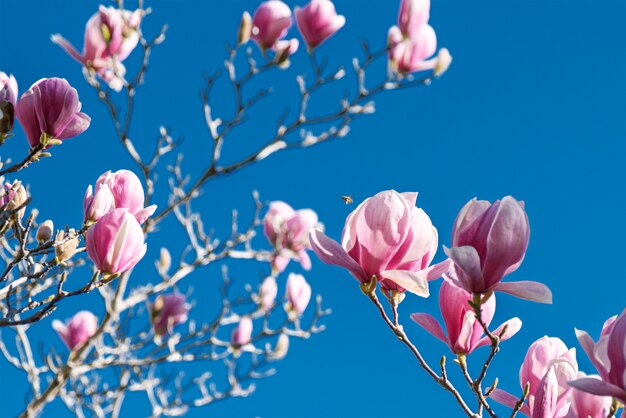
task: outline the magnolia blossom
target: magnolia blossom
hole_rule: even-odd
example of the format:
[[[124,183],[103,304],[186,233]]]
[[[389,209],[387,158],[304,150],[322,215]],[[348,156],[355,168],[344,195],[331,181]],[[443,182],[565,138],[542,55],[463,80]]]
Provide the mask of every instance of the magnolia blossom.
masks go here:
[[[144,242],[144,236],[142,228],[133,215],[126,209],[114,209],[105,215],[92,227],[86,233],[86,244],[88,255],[100,271],[106,275],[116,275],[129,270],[135,266],[145,254],[147,246]]]
[[[341,244],[332,240],[319,230],[313,230],[310,235],[312,248],[323,262],[344,267],[361,283],[370,282],[374,277],[384,289],[402,292],[406,290],[421,296],[429,296],[427,281],[438,278],[450,269],[450,263],[446,261],[429,267],[435,255],[438,244],[438,234],[429,217],[422,209],[415,207],[417,192],[404,193],[388,190],[379,193],[363,202],[348,216],[343,230]]]
[[[417,313],[410,315],[413,320],[437,338],[446,343],[455,354],[468,354],[477,348],[491,343],[490,339],[484,335],[484,331],[469,303],[472,299],[472,295],[462,289],[443,281],[439,295],[439,304],[447,332],[447,336],[435,318],[428,314],[422,313]],[[503,340],[509,339],[521,329],[521,319],[513,318],[498,327],[492,334],[498,336]],[[492,295],[486,302],[481,305],[481,318],[488,327],[491,322],[495,312],[496,304],[495,295]]]
[[[306,251],[310,246],[308,235],[312,228],[318,225],[318,218],[316,213],[310,209],[303,209],[296,211],[286,203],[281,201],[270,202],[269,209],[263,221],[265,235],[276,251],[272,264],[274,269],[278,272],[284,271],[290,259],[294,258],[298,259],[302,267],[308,271],[311,267],[311,263],[310,258]]]
[[[138,177],[132,172],[128,170],[120,170],[114,173],[108,171],[101,175],[98,179],[95,186],[95,194],[91,184],[88,188],[85,194],[83,204],[84,213],[86,221],[94,222],[113,209],[118,208],[126,208],[130,213],[134,215],[139,223],[145,222],[155,211],[158,206],[152,205],[144,208],[144,201],[145,197],[142,184]]]
[[[262,283],[259,290],[260,305],[263,310],[267,312],[271,309],[274,304],[277,295],[278,289],[277,285],[276,280],[273,276],[268,276]]]
[[[16,115],[24,130],[31,148],[38,145],[42,139],[51,139],[62,140],[73,137],[85,131],[90,126],[90,117],[80,111],[82,106],[77,92],[65,79],[55,78],[44,78],[32,85],[30,89],[22,95],[16,106]]]
[[[571,387],[566,383],[578,374],[578,368],[576,357],[576,352],[574,348],[570,349],[558,338],[544,336],[531,345],[526,355],[520,371],[520,385],[523,389],[528,383],[529,387],[528,402],[521,407],[520,412],[531,418],[562,418],[569,411]],[[495,401],[514,408],[519,398],[499,389],[495,389],[491,396]]]
[[[166,335],[176,325],[186,322],[188,318],[188,312],[190,307],[187,303],[185,295],[177,293],[173,293],[165,295],[159,295],[150,308],[151,314],[151,318],[154,330],[157,335]]]
[[[290,273],[287,280],[286,289],[286,294],[288,302],[288,310],[292,311],[298,316],[302,315],[309,303],[312,294],[311,287],[303,276],[299,274]]]
[[[253,329],[253,323],[250,317],[245,316],[241,318],[237,326],[233,331],[231,337],[231,343],[237,347],[240,347],[250,343]]]
[[[259,46],[264,51],[268,49],[273,49],[287,52],[290,54],[294,53],[298,48],[298,43],[297,39],[287,41],[283,39],[292,25],[292,14],[290,9],[284,2],[277,0],[272,0],[261,3],[255,11],[253,16],[251,37]]]
[[[16,80],[13,75],[8,76],[5,72],[0,71],[0,135],[6,134],[12,130],[14,123],[14,115],[16,102],[18,95],[18,88]]]
[[[445,72],[451,63],[451,55],[444,47],[436,57],[430,58],[436,53],[437,39],[435,31],[428,23],[430,15],[430,0],[402,0],[398,16],[397,26],[392,26],[388,32],[388,49],[390,68],[401,75],[413,72],[432,70],[435,76],[439,76]]]
[[[596,368],[602,380],[591,378],[584,378],[571,382],[570,385],[582,391],[597,395],[614,397],[626,405],[626,309],[618,316],[609,318],[604,324],[599,341],[595,344],[589,335],[584,331],[576,330],[577,337],[583,349]]]
[[[565,418],[607,418],[612,402],[612,398],[607,396],[598,396],[573,388],[570,399],[571,403],[569,411]],[[579,371],[578,378],[586,378],[590,379],[601,380],[599,376],[595,375],[587,376],[583,373]]]
[[[543,303],[551,303],[552,297],[550,290],[541,283],[526,281],[501,283],[502,278],[518,269],[525,255],[530,236],[530,228],[523,202],[516,201],[511,195],[492,203],[487,201],[472,199],[462,208],[455,221],[452,234],[452,248],[443,248],[454,264],[454,273],[445,277],[450,281],[469,292],[482,294],[494,291],[501,291],[521,298]]]
[[[77,313],[65,323],[65,324],[58,320],[52,321],[52,326],[67,346],[71,350],[81,345],[94,335],[98,326],[98,320],[93,313],[84,310]]]
[[[89,69],[95,71],[113,90],[120,91],[123,85],[125,69],[122,63],[130,54],[137,45],[140,37],[138,30],[144,12],[140,10],[132,11],[117,9],[113,7],[106,7],[101,5],[98,12],[91,17],[85,26],[84,45],[83,52],[79,53],[73,45],[63,37],[58,34],[52,36],[52,41],[59,45],[73,58]]]
[[[303,8],[295,7],[295,13],[297,26],[309,48],[314,49],[344,26],[346,21],[345,17],[337,14],[333,3],[329,0],[312,0]]]
[[[1,189],[0,187],[0,210],[14,211],[20,220],[25,212],[25,205],[28,199],[28,195],[24,187],[21,182],[16,180],[12,183],[5,183]]]

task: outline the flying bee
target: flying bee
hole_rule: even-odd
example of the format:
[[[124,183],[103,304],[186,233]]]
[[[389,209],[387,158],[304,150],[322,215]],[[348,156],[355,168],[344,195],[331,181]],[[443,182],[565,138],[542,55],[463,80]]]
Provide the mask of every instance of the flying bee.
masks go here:
[[[345,196],[341,196],[341,198],[345,203],[347,205],[353,203],[353,199],[351,195],[347,195]]]

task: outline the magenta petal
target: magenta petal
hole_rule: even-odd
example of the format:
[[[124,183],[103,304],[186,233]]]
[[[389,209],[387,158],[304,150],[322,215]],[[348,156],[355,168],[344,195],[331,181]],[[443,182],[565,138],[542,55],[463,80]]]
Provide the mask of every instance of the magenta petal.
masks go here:
[[[342,246],[325,235],[324,233],[317,229],[313,229],[309,236],[312,249],[323,262],[327,264],[336,265],[348,269],[354,277],[361,282],[366,282],[370,280],[365,274],[363,270],[348,254]]]
[[[579,390],[596,395],[603,396],[610,396],[619,399],[623,402],[626,402],[626,391],[623,389],[604,381],[592,378],[584,378],[568,382],[569,385]]]
[[[83,132],[89,127],[91,120],[89,116],[81,112],[77,112],[67,126],[63,129],[61,133],[57,135],[58,139],[65,139],[73,137],[78,135]]]
[[[448,340],[441,326],[437,320],[429,314],[423,313],[414,313],[410,315],[411,319],[427,331],[432,335],[440,340],[448,345]]]
[[[444,251],[454,263],[456,268],[462,271],[463,274],[459,274],[459,280],[463,282],[463,288],[471,292],[479,292],[484,290],[484,281],[481,269],[480,258],[476,249],[471,246],[461,246],[449,248],[444,247]]]
[[[415,272],[400,270],[388,270],[380,273],[381,275],[381,279],[388,280],[393,282],[410,292],[419,296],[428,297],[429,295],[428,283],[423,276]]]
[[[495,286],[494,290],[510,294],[519,298],[545,304],[552,304],[552,294],[549,288],[542,283],[531,281],[519,281],[517,282],[509,282],[499,283]]]
[[[427,281],[430,281],[438,279],[453,272],[454,267],[453,263],[449,258],[443,261],[418,272],[418,274],[422,275]]]
[[[514,396],[507,392],[500,389],[496,388],[490,396],[494,400],[499,403],[509,407],[510,408],[514,408],[516,404],[519,400],[519,398]]]

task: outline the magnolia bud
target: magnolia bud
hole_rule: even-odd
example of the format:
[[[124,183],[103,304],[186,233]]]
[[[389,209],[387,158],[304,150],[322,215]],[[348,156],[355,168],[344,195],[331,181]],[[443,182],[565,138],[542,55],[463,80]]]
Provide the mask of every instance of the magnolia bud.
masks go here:
[[[247,11],[243,13],[239,27],[238,32],[237,39],[238,45],[241,45],[247,43],[251,36],[252,32],[252,25],[253,27],[252,19],[249,13]]]
[[[448,69],[452,61],[452,57],[447,48],[441,48],[437,56],[436,62],[433,73],[436,78],[444,74]]]
[[[6,182],[0,193],[0,207],[5,210],[10,211],[16,211],[17,216],[21,218],[25,211],[25,207],[28,197],[27,193],[21,182],[15,181],[11,184]]]
[[[160,255],[159,259],[156,263],[156,268],[160,275],[165,276],[170,268],[171,266],[171,256],[167,248],[162,247],[160,251]]]
[[[52,237],[54,229],[54,225],[52,220],[45,220],[39,227],[36,234],[36,239],[40,244],[49,241]]]
[[[74,229],[70,229],[66,236],[65,231],[61,230],[57,235],[56,239],[55,254],[57,262],[61,263],[66,261],[70,259],[75,253],[79,243],[79,240]]]
[[[285,334],[281,334],[278,339],[273,351],[268,355],[268,360],[281,360],[287,355],[289,347],[289,337]]]

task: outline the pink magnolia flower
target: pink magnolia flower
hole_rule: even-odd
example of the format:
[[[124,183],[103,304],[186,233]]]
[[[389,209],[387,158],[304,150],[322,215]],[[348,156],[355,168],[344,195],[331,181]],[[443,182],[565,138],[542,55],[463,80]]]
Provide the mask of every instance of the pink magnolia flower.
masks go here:
[[[43,135],[49,139],[62,140],[73,137],[85,131],[90,126],[90,117],[80,111],[82,106],[79,100],[77,91],[64,79],[56,78],[44,78],[32,85],[30,89],[23,94],[16,105],[16,115],[26,133],[29,144],[33,147],[39,144]]]
[[[472,300],[472,295],[462,289],[443,281],[439,295],[439,304],[447,332],[447,336],[435,318],[428,314],[422,313],[413,313],[410,318],[434,336],[449,345],[450,349],[456,354],[468,354],[477,348],[491,343],[488,337],[484,335],[484,331],[468,302]],[[494,335],[501,336],[501,340],[509,339],[521,329],[521,321],[518,317],[507,321],[492,332]],[[494,316],[496,305],[495,295],[492,295],[481,307],[481,318],[488,327]]]
[[[398,17],[398,26],[402,34],[409,37],[419,32],[420,28],[428,23],[430,15],[430,0],[402,0]]]
[[[529,387],[529,394],[527,403],[521,408],[520,412],[531,418],[563,418],[571,405],[569,401],[571,390],[567,382],[578,374],[578,365],[576,359],[576,352],[574,348],[568,350],[567,346],[558,338],[544,336],[529,347],[520,371],[520,385],[523,389],[528,383]],[[491,396],[496,401],[510,407],[514,408],[519,398],[497,388]]]
[[[58,334],[66,345],[71,350],[83,344],[96,333],[98,325],[98,320],[94,314],[85,310],[77,313],[64,324],[60,320],[55,320],[51,323],[53,328]]]
[[[286,35],[292,24],[292,14],[290,9],[284,2],[277,0],[272,0],[261,3],[254,13],[252,31],[251,37],[259,46],[264,51],[268,49],[275,49],[280,46],[281,50],[286,48],[287,44],[283,43],[278,44]],[[292,54],[298,47],[298,41],[293,40],[297,42],[289,41],[289,50]]]
[[[73,58],[88,68],[96,72],[113,90],[120,91],[124,80],[125,68],[122,63],[130,54],[137,45],[140,37],[138,31],[143,15],[143,10],[137,10],[133,12],[126,10],[120,10],[113,7],[106,7],[101,5],[98,12],[93,15],[86,24],[83,53],[79,53],[73,45],[59,34],[52,35],[52,41],[60,46]]]
[[[425,297],[429,294],[427,281],[438,278],[449,270],[451,264],[447,261],[428,267],[435,255],[438,244],[438,234],[429,217],[422,209],[415,207],[417,192],[404,193],[388,190],[379,193],[363,202],[348,216],[343,230],[341,245],[328,237],[319,230],[315,229],[311,232],[310,237],[313,250],[323,262],[346,268],[361,283],[370,282],[374,277],[387,290],[408,291]]]
[[[298,316],[302,315],[308,305],[311,298],[311,287],[303,276],[299,274],[290,273],[287,280],[286,289],[287,298],[289,306],[289,310],[295,312]]]
[[[565,418],[607,418],[612,402],[612,398],[607,396],[598,396],[573,388],[570,399],[571,403],[569,411]],[[580,372],[577,378],[586,378],[598,380],[602,379],[596,375],[586,376],[584,373]]]
[[[605,322],[599,341],[595,344],[587,332],[577,330],[577,337],[583,349],[600,374],[601,380],[590,378],[579,379],[570,383],[570,385],[582,391],[601,396],[610,396],[626,404],[626,309],[619,316],[611,318]]]
[[[277,294],[278,290],[276,280],[273,276],[268,276],[262,283],[259,290],[259,295],[261,308],[266,312],[270,310],[274,304]]]
[[[7,134],[13,129],[14,121],[14,115],[16,102],[18,95],[18,88],[16,80],[12,75],[8,76],[5,72],[0,71],[0,135]]]
[[[86,232],[86,244],[88,255],[100,271],[106,275],[114,275],[122,273],[131,269],[141,260],[147,250],[147,246],[144,242],[144,236],[142,228],[133,215],[126,209],[115,209],[102,216],[97,223]]]
[[[159,295],[151,306],[151,318],[154,330],[157,335],[166,335],[176,325],[186,322],[188,318],[188,312],[190,307],[187,303],[185,295],[177,293],[172,293],[165,295]]]
[[[243,346],[250,343],[253,329],[253,323],[250,317],[244,316],[240,320],[237,326],[233,331],[231,337],[231,342],[234,346],[239,347]]]
[[[268,212],[264,219],[264,232],[269,241],[276,249],[276,253],[272,263],[274,271],[283,272],[292,257],[298,259],[302,267],[308,271],[311,267],[311,263],[310,258],[306,251],[310,246],[308,235],[312,228],[318,225],[318,218],[316,213],[310,209],[303,209],[296,211],[286,203],[281,201],[276,201],[270,203]]]
[[[397,26],[391,27],[388,32],[389,58],[392,69],[401,74],[431,70],[435,69],[438,63],[438,58],[428,59],[436,52],[437,42],[436,34],[433,28],[429,24],[424,24],[415,29],[410,38],[405,37]]]
[[[500,283],[504,276],[517,270],[525,255],[530,236],[530,227],[523,203],[516,200],[510,195],[492,204],[488,201],[472,199],[464,206],[456,218],[452,234],[452,248],[443,248],[454,264],[454,274],[447,276],[448,280],[471,293],[483,294],[493,291],[501,291],[521,298],[543,303],[551,303],[552,297],[550,290],[544,284],[528,281]]]
[[[101,175],[97,180],[94,194],[91,184],[88,188],[85,194],[83,204],[84,212],[86,221],[94,222],[114,208],[124,208],[128,209],[130,213],[134,215],[139,223],[145,222],[155,211],[158,206],[152,205],[144,208],[144,191],[140,180],[134,173],[128,170],[120,170],[114,173],[108,171]]]
[[[329,0],[312,0],[303,8],[295,7],[295,13],[297,26],[309,48],[314,49],[344,26],[346,21],[345,17],[337,14],[333,3]]]

